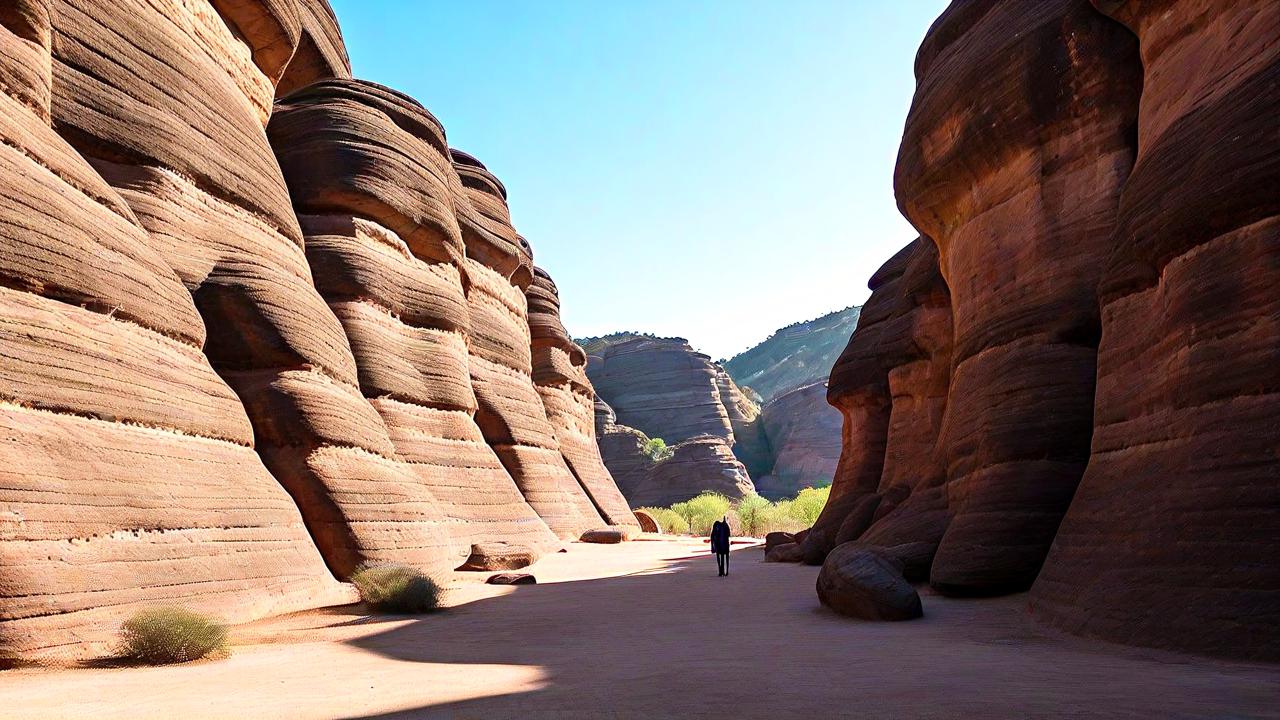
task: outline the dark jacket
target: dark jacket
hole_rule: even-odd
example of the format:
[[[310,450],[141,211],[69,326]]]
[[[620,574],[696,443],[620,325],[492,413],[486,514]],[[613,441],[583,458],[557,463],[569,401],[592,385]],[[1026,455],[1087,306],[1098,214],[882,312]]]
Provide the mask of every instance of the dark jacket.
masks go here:
[[[727,523],[723,521],[715,521],[711,529],[710,538],[711,552],[719,554],[728,553],[730,549],[730,529]]]

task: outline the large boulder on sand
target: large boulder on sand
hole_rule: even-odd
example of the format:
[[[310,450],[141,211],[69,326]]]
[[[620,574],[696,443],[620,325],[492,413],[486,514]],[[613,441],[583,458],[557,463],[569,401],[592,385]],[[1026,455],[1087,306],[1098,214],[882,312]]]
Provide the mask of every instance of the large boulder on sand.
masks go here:
[[[921,617],[923,613],[919,595],[903,576],[904,565],[901,560],[876,548],[855,543],[844,543],[828,554],[817,579],[817,592],[823,604],[841,614],[869,620],[906,620]]]
[[[765,549],[766,553],[778,546],[796,542],[795,535],[791,533],[777,531],[767,533],[765,540]]]
[[[523,545],[501,542],[474,543],[471,547],[471,553],[467,560],[458,570],[473,571],[514,570],[526,567],[533,563],[536,558],[534,550]]]

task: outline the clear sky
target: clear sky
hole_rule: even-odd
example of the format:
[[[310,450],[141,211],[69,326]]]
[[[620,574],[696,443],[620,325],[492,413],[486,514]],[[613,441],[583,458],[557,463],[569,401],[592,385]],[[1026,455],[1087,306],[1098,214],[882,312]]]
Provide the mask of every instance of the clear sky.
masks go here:
[[[560,287],[566,327],[577,337],[625,329],[681,336],[716,358],[727,357],[760,341],[776,328],[866,300],[866,278],[916,233],[897,211],[890,184],[897,147],[914,86],[915,49],[946,0],[473,0],[461,1],[331,0],[343,29],[356,76],[388,85],[416,97],[444,123],[451,145],[478,156],[507,186],[514,222]]]

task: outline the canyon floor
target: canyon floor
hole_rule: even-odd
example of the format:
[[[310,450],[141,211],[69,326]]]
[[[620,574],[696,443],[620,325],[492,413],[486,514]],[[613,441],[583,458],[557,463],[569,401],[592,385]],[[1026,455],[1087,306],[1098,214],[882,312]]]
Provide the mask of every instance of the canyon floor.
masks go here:
[[[1107,718],[1280,717],[1280,666],[1226,662],[1092,642],[1049,632],[1026,617],[1023,597],[965,601],[925,595],[925,619],[904,623],[868,623],[841,618],[818,605],[813,589],[817,568],[763,563],[759,545],[734,551],[729,578],[716,577],[714,561],[697,540],[649,537],[619,546],[574,545],[535,564],[536,586],[496,587],[468,581],[450,588],[448,612],[418,618],[367,616],[347,607],[301,614],[235,628],[230,658],[165,668],[22,669],[0,673],[0,716],[20,718],[457,718],[862,718]]]

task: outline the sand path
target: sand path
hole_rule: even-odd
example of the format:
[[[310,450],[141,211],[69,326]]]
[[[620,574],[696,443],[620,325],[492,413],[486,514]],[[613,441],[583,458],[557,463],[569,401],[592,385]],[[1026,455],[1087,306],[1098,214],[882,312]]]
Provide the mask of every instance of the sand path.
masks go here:
[[[235,629],[233,655],[225,660],[165,668],[18,670],[0,673],[0,716],[7,718],[388,718],[779,718],[1121,718],[1280,717],[1280,666],[1231,663],[1100,644],[1050,633],[1026,618],[1023,597],[965,601],[925,596],[925,619],[904,623],[868,623],[844,619],[819,607],[813,589],[817,568],[762,563],[759,547],[734,552],[731,577],[720,579],[700,542],[667,539],[614,546],[571,545],[569,552],[548,557],[532,569],[542,584],[512,589],[468,583],[453,591],[450,601],[466,603],[445,613],[415,619],[370,617],[343,610],[289,616]]]

